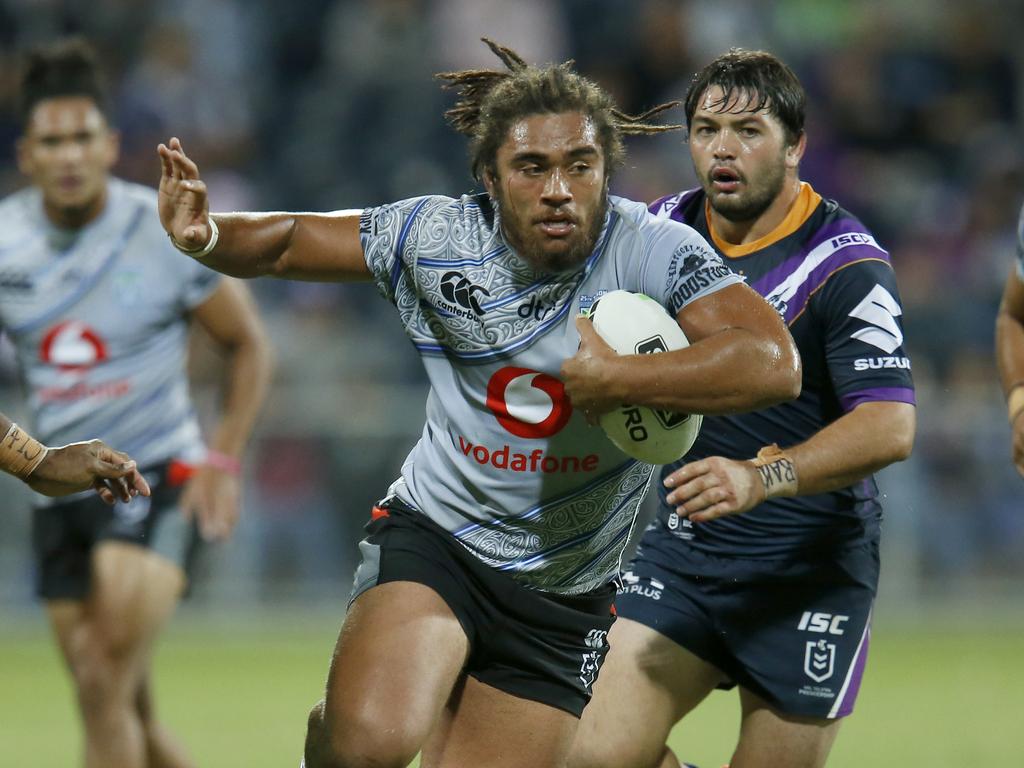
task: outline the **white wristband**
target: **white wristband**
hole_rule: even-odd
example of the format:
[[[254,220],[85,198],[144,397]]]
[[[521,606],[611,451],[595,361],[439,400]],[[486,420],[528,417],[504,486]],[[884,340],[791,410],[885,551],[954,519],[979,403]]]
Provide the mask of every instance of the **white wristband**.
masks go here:
[[[181,246],[169,232],[168,235],[175,248],[189,256],[195,259],[201,259],[207,256],[213,251],[217,244],[219,239],[219,228],[212,216],[208,216],[208,220],[211,232],[210,237],[206,245],[200,248],[192,249],[188,249]]]

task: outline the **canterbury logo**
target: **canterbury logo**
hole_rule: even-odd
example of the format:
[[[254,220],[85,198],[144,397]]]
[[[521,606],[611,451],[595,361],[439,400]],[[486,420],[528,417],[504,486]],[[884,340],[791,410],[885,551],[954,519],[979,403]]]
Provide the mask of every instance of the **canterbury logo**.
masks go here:
[[[466,310],[471,310],[478,315],[483,315],[484,311],[480,305],[477,298],[478,294],[489,297],[490,293],[481,286],[473,284],[458,271],[450,271],[443,275],[440,285],[440,292],[448,302],[454,303]]]
[[[850,312],[849,316],[868,322],[869,327],[860,329],[851,334],[851,337],[879,348],[889,354],[902,345],[903,335],[895,318],[902,314],[902,310],[895,298],[881,285],[876,284],[864,299]]]

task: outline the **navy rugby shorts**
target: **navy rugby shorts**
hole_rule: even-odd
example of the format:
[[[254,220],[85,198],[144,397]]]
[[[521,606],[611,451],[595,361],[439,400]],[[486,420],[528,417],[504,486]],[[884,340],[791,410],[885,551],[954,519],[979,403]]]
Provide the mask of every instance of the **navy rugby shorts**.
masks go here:
[[[786,714],[827,719],[843,717],[851,713],[858,693],[868,653],[872,608],[877,589],[879,568],[878,539],[856,543],[826,557],[779,560],[732,558],[702,553],[674,534],[657,518],[644,533],[636,555],[622,575],[622,584],[615,603],[618,616],[649,626],[720,670],[729,682],[720,687],[730,688],[738,684],[766,700],[774,708]]]
[[[178,504],[184,480],[177,462],[156,464],[141,470],[152,490],[151,497],[137,496],[127,504],[119,501],[110,507],[94,493],[33,509],[32,534],[37,567],[37,594],[45,600],[63,599],[82,600],[90,593],[91,551],[100,542],[110,540],[128,542],[151,550],[177,564],[188,574],[200,541],[194,524],[185,521]]]
[[[613,585],[579,596],[554,595],[530,589],[480,561],[443,528],[395,498],[389,498],[374,509],[374,517],[366,527],[367,537],[359,544],[362,558],[356,573],[350,604],[371,587],[388,582],[409,581],[423,584],[438,593],[458,619],[469,640],[470,651],[464,672],[482,682],[512,695],[550,705],[579,717],[591,696],[592,687],[608,649],[607,634],[613,622],[612,603],[615,593]]]

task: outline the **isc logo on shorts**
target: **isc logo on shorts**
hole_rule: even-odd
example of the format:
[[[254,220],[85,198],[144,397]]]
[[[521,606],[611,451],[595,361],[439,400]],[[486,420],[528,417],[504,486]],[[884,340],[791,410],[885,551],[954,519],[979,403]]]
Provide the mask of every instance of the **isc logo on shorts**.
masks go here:
[[[827,613],[807,611],[803,613],[798,626],[798,630],[824,634],[843,635],[844,631],[841,627],[842,624],[849,620],[849,616],[843,615],[835,615]]]

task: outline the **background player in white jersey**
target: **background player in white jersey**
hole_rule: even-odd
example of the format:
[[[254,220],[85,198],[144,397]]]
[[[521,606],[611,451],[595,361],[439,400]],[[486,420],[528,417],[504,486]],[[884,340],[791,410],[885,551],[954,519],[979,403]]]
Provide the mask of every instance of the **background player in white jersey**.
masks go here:
[[[152,497],[108,507],[92,496],[48,504],[40,499],[33,516],[33,537],[38,563],[39,589],[74,683],[85,730],[85,764],[90,767],[185,766],[193,763],[157,722],[148,681],[154,639],[175,607],[186,584],[187,564],[197,538],[193,518],[206,539],[227,537],[238,515],[240,458],[268,382],[270,352],[245,286],[221,278],[173,250],[159,224],[154,191],[109,177],[118,155],[118,138],[108,120],[94,57],[84,43],[71,41],[32,52],[25,63],[20,96],[24,133],[17,145],[18,166],[33,184],[0,202],[0,268],[11,278],[0,288],[0,326],[13,342],[26,386],[36,435],[51,444],[97,437],[132,454],[153,489]],[[229,355],[229,383],[222,415],[206,452],[189,398],[186,359],[189,324],[194,318]]]
[[[687,460],[662,469],[662,504],[625,573],[616,605],[620,617],[610,635],[612,651],[579,730],[570,764],[574,768],[678,768],[679,762],[664,744],[671,728],[716,687],[739,686],[742,725],[731,768],[815,768],[825,763],[842,718],[852,711],[867,657],[870,617],[878,579],[878,542],[881,511],[872,473],[909,455],[915,430],[914,393],[901,330],[899,294],[888,256],[860,221],[798,179],[804,144],[805,94],[793,71],[767,52],[734,50],[712,61],[695,76],[685,100],[690,154],[701,188],[666,197],[650,206],[658,214],[694,226],[779,312],[792,332],[802,359],[803,383],[800,398],[751,413],[707,418]]]
[[[1006,281],[1002,300],[996,322],[996,354],[1002,388],[1008,402],[1008,415],[1012,436],[1012,459],[1018,471],[1024,476],[1024,418],[1020,418],[1024,411],[1024,206],[1018,222],[1016,259],[1015,265]]]
[[[117,500],[127,502],[140,493],[146,496],[150,494],[149,486],[137,469],[135,461],[97,440],[74,443],[58,447],[44,446],[6,416],[0,412],[0,469],[22,480],[34,490],[48,496],[61,496],[93,488],[107,504],[112,504]]]
[[[663,130],[640,119],[616,113],[607,95],[566,66],[529,67],[511,50],[491,46],[510,70],[442,74],[462,92],[448,118],[471,138],[472,166],[488,193],[457,198],[429,196],[357,211],[318,214],[209,215],[204,184],[176,138],[161,147],[160,217],[174,241],[204,263],[228,274],[314,280],[371,280],[396,307],[431,383],[424,430],[387,498],[374,510],[323,700],[310,714],[305,753],[306,766],[405,766],[422,749],[422,766],[560,766],[605,652],[619,555],[653,468],[625,457],[587,420],[626,401],[680,411],[722,412],[750,408],[796,395],[796,351],[776,313],[728,270],[691,228],[650,216],[645,206],[607,194],[609,174],[622,160],[621,134]],[[644,292],[669,307],[693,343],[684,351],[618,358],[579,314],[604,293],[617,288]]]

